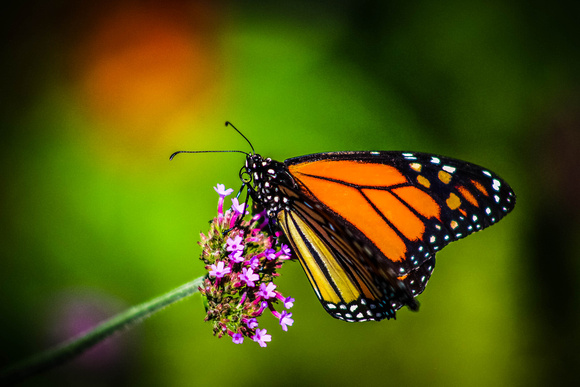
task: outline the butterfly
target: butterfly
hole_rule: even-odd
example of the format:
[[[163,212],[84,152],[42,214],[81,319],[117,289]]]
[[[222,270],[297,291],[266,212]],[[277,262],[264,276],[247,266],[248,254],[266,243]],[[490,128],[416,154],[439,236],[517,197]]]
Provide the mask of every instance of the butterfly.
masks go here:
[[[265,210],[268,216],[283,232],[290,243],[323,307],[331,316],[349,322],[376,321],[393,318],[397,310],[406,305],[413,310],[419,309],[415,297],[422,293],[434,269],[436,252],[451,242],[497,223],[514,208],[516,196],[509,185],[490,170],[468,162],[426,153],[390,151],[364,151],[320,153],[291,158],[281,162],[265,158],[253,151],[246,154],[246,162],[239,174],[254,202]]]

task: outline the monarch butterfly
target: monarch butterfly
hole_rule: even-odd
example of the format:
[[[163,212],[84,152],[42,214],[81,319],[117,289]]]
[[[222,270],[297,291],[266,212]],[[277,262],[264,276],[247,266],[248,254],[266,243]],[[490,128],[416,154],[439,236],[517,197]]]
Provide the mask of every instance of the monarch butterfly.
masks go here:
[[[426,153],[389,151],[365,151],[320,153],[291,158],[281,162],[256,154],[250,142],[252,153],[233,151],[246,154],[246,162],[239,174],[254,202],[264,208],[272,221],[279,226],[289,241],[323,307],[331,316],[349,322],[376,321],[393,318],[397,310],[405,305],[414,310],[419,307],[415,297],[423,292],[435,266],[435,253],[449,243],[496,223],[515,207],[515,194],[506,182],[489,170],[468,162]]]

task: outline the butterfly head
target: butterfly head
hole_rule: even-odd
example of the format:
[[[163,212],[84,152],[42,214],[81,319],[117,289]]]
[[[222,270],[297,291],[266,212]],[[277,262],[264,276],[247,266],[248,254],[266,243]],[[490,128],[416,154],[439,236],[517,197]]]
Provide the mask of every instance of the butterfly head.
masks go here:
[[[271,218],[275,218],[280,211],[287,208],[290,204],[290,200],[280,191],[280,186],[284,185],[293,184],[292,180],[283,163],[268,158],[264,158],[258,154],[248,154],[245,165],[240,172],[240,177],[243,183],[247,185],[253,200],[257,203],[263,206],[267,214]]]

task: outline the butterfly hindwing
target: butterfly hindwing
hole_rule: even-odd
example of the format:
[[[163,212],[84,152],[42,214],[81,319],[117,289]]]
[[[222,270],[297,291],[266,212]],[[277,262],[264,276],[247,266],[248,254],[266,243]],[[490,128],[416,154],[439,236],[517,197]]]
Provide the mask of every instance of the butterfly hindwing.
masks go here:
[[[405,300],[413,296],[405,296],[402,290],[397,288],[399,281],[394,281],[395,286],[383,276],[376,276],[380,270],[377,264],[363,251],[362,243],[355,241],[352,236],[348,237],[341,225],[334,222],[334,219],[318,209],[318,204],[310,203],[306,197],[303,202],[296,202],[292,211],[283,211],[279,214],[278,221],[297,255],[317,295],[327,312],[334,317],[348,321],[380,320],[395,317],[395,311],[404,304],[397,300]]]

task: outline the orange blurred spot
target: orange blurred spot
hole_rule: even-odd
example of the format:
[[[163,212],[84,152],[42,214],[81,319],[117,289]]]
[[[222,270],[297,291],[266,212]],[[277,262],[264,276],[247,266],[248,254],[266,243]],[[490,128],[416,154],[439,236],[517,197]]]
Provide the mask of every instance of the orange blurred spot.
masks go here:
[[[88,107],[91,117],[97,121],[99,129],[110,138],[99,137],[100,140],[113,141],[118,149],[155,145],[169,136],[172,129],[171,122],[176,121],[183,112],[201,108],[209,90],[216,81],[212,48],[215,44],[213,36],[216,27],[212,25],[211,11],[206,4],[140,2],[118,6],[109,14],[104,16],[82,44],[75,64],[80,80],[82,102]]]

